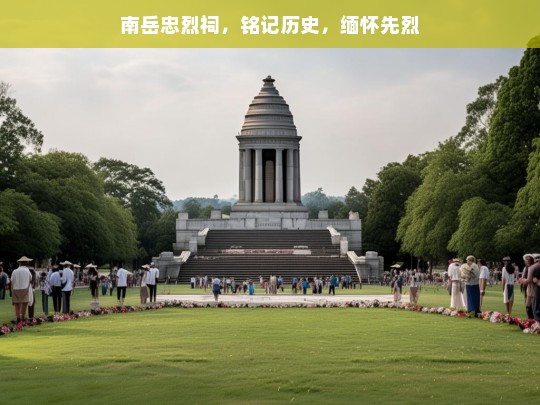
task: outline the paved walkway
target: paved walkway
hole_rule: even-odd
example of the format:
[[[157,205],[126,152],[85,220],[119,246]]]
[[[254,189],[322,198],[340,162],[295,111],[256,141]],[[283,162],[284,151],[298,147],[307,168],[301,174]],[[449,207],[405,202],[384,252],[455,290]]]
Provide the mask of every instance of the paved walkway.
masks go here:
[[[282,294],[272,295],[256,294],[251,296],[242,294],[221,294],[218,301],[230,304],[242,304],[246,303],[259,304],[311,304],[320,305],[328,303],[339,303],[355,301],[369,301],[378,300],[381,302],[393,302],[393,295],[316,295],[310,294],[306,295],[300,294]],[[157,301],[170,301],[174,300],[181,301],[189,301],[201,303],[206,303],[213,302],[214,298],[212,294],[204,295],[157,295]],[[409,295],[403,295],[401,301],[403,303],[409,302]]]

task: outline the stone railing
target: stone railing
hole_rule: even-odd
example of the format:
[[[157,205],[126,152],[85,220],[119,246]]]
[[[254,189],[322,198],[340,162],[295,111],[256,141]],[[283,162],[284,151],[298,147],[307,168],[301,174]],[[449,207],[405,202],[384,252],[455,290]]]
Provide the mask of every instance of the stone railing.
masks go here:
[[[333,226],[329,225],[328,227],[327,225],[327,229],[330,233],[331,238],[333,246],[334,245],[340,245],[341,235]]]

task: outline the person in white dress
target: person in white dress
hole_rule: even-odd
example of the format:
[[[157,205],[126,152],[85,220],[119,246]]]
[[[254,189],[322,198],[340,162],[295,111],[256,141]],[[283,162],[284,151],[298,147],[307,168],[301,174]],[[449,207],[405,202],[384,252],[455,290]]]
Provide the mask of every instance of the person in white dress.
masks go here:
[[[449,283],[451,284],[451,300],[450,307],[456,309],[465,307],[465,304],[463,296],[463,291],[460,273],[460,259],[455,258],[448,268]]]

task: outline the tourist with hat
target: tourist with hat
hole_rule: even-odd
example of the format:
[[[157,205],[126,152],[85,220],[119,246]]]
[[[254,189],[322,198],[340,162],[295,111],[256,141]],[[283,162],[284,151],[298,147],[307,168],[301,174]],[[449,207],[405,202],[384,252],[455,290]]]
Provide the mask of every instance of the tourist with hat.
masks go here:
[[[18,261],[19,267],[13,271],[11,276],[12,296],[12,303],[15,308],[15,314],[17,323],[21,322],[24,318],[28,304],[29,304],[32,292],[31,288],[32,276],[28,266],[32,259],[25,256],[22,256]]]
[[[72,263],[66,260],[65,262],[61,263],[64,267],[61,279],[62,286],[63,308],[63,314],[69,314],[70,310],[70,298],[72,294],[73,290],[74,280],[74,273],[71,269]]]
[[[460,268],[461,279],[465,281],[465,289],[467,309],[468,312],[474,312],[476,317],[480,312],[480,293],[479,280],[480,270],[476,263],[476,258],[470,254],[466,259],[466,262]]]
[[[120,267],[117,272],[117,295],[118,305],[123,306],[126,294],[128,280],[128,276],[132,276],[132,273],[128,271],[121,266]]]
[[[97,266],[95,264],[91,263],[85,267],[87,270],[87,275],[89,282],[89,286],[91,291],[92,301],[94,303],[98,303],[99,301],[98,286],[99,278],[99,274],[97,270]]]
[[[465,303],[463,295],[463,289],[461,280],[460,267],[460,261],[458,258],[454,258],[448,268],[448,274],[450,286],[451,300],[450,307],[456,309],[465,307]]]

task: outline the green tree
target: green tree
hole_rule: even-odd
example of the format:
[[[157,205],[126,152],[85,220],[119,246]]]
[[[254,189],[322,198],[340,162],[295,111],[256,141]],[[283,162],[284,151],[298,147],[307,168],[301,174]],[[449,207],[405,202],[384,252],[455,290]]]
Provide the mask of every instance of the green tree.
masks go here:
[[[146,221],[159,218],[160,208],[170,208],[172,204],[165,194],[165,188],[162,182],[156,178],[151,169],[147,168],[142,168],[119,160],[100,158],[93,166],[96,171],[103,177],[105,192],[121,201],[124,206],[132,209],[135,220],[138,226]]]
[[[508,205],[514,203],[519,189],[525,185],[528,159],[532,149],[532,140],[540,136],[540,111],[538,107],[540,100],[540,49],[532,48],[525,51],[519,66],[512,68],[509,73],[508,80],[504,81],[498,93],[498,99],[491,122],[485,150],[481,157],[480,166],[480,171],[485,177],[481,186],[485,198],[491,202],[500,202]]]
[[[534,149],[529,158],[527,173],[527,181],[525,185],[519,192],[513,209],[511,218],[508,224],[497,231],[496,236],[496,241],[506,252],[523,253],[523,250],[534,251],[540,251],[540,138],[536,138],[533,142]]]
[[[458,211],[464,201],[471,197],[473,189],[471,185],[470,164],[470,158],[455,139],[451,138],[438,146],[437,150],[430,153],[427,157],[429,163],[423,171],[423,179],[421,184],[407,200],[405,212],[400,221],[397,230],[397,238],[401,243],[401,250],[417,257],[430,260],[447,258],[449,254],[447,247],[452,234],[456,231],[458,224]]]
[[[15,99],[9,96],[9,90],[10,86],[4,82],[0,82],[0,186],[0,190],[14,186],[14,180],[17,176],[19,166],[19,162],[26,150],[33,152],[39,152],[41,148],[43,140],[43,136],[41,132],[37,130],[33,122],[26,116],[22,112],[18,106]]]
[[[457,252],[460,257],[465,257],[471,254],[486,260],[498,260],[504,252],[493,240],[493,237],[499,229],[507,223],[512,211],[509,207],[499,203],[489,203],[480,197],[474,197],[464,202],[459,209],[459,225],[449,242],[448,247],[450,251]]]
[[[466,108],[467,114],[465,124],[456,137],[456,139],[465,150],[482,150],[485,146],[494,111],[496,106],[498,93],[501,87],[508,78],[500,75],[495,82],[482,86],[478,90],[478,97],[472,102],[468,104]]]
[[[364,246],[366,250],[375,250],[389,261],[394,261],[400,250],[399,244],[396,240],[396,232],[400,219],[405,211],[405,203],[407,199],[421,183],[421,177],[417,165],[417,158],[410,156],[403,164],[395,163],[388,163],[378,174],[378,183],[375,187],[368,205],[367,216],[364,222],[363,231]]]
[[[131,213],[120,211],[107,200],[104,193],[102,181],[91,167],[87,158],[80,154],[64,152],[52,152],[45,155],[34,155],[24,161],[24,174],[20,179],[19,189],[31,196],[41,210],[52,213],[61,219],[61,233],[62,237],[61,254],[71,260],[104,260],[124,255],[125,251],[120,252],[114,242],[126,237],[125,243],[136,246],[136,241],[131,236],[132,222]],[[120,221],[121,226],[110,226],[113,214],[121,215],[113,223]],[[113,233],[121,231],[120,235]]]
[[[318,218],[318,214],[320,210],[326,210],[330,203],[328,196],[324,193],[322,188],[319,187],[316,191],[308,192],[302,196],[302,202],[304,206],[308,209],[309,218],[314,219]]]
[[[350,211],[345,203],[341,201],[337,200],[332,200],[327,208],[328,210],[328,214],[329,218],[336,219],[347,219],[349,216],[349,211]]]
[[[40,211],[37,206],[28,195],[22,194],[10,188],[0,192],[0,256],[13,262],[18,258],[14,256],[26,255],[36,259],[48,258],[59,251],[61,240],[59,225],[61,220],[53,214]]]
[[[192,219],[199,218],[202,209],[201,205],[196,199],[192,198],[189,198],[184,201],[183,208],[183,212],[189,213],[188,214],[189,218]]]
[[[345,197],[345,204],[348,213],[350,211],[359,213],[360,218],[365,218],[367,215],[368,205],[369,199],[365,193],[358,191],[353,185],[349,190]]]

